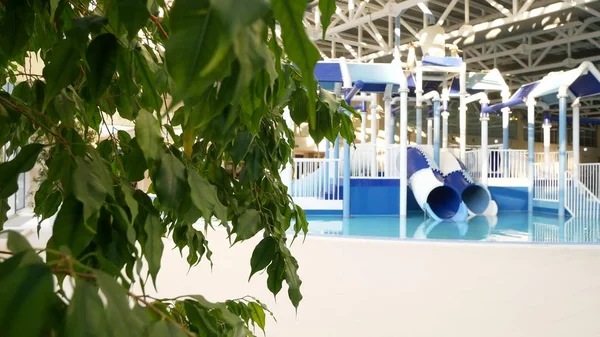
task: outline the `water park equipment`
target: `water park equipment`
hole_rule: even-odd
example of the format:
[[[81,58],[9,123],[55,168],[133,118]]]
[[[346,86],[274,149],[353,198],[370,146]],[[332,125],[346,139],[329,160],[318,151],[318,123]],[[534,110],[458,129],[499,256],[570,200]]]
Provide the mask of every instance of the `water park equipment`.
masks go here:
[[[466,220],[468,213],[459,193],[456,189],[444,183],[444,178],[437,165],[426,151],[427,147],[410,147],[407,149],[408,165],[408,184],[411,188],[418,204],[427,214],[431,218],[439,220],[447,220],[462,221]]]
[[[446,151],[442,151],[441,156],[441,168],[445,176],[444,180],[446,184],[454,188],[461,196],[461,198],[471,214],[480,215],[486,215],[495,216],[498,211],[497,204],[492,200],[490,192],[485,185],[477,183],[475,181],[462,162],[451,153]]]
[[[558,209],[559,217],[565,217],[567,179],[566,158],[567,100],[572,99],[573,123],[573,165],[578,168],[579,162],[579,109],[580,103],[579,98],[583,98],[600,95],[600,73],[592,63],[586,61],[575,69],[550,73],[538,81],[524,85],[516,91],[510,99],[503,103],[484,108],[483,111],[490,112],[495,112],[505,108],[525,104],[527,105],[528,141],[528,174],[529,178],[528,195],[529,212],[533,212],[534,172],[534,150],[535,140],[534,136],[535,108],[541,104],[558,104],[559,108],[559,163],[558,186]],[[573,193],[573,201],[570,207],[570,213],[575,216],[579,213],[588,213],[586,209],[581,209],[578,204],[579,193],[576,188]],[[575,173],[570,185],[581,185]],[[587,201],[580,204],[587,207]]]

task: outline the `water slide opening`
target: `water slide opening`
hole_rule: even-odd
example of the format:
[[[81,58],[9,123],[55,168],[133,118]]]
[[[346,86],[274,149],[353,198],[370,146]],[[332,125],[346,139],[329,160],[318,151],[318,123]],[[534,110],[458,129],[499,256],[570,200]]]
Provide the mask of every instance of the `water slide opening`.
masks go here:
[[[470,211],[475,214],[479,215],[484,213],[488,207],[490,202],[490,196],[488,192],[484,187],[474,184],[467,187],[462,193],[462,199],[465,204]]]
[[[440,186],[433,189],[429,194],[427,198],[427,202],[432,211],[441,219],[451,219],[458,212],[461,202],[459,194],[452,188],[448,186]]]

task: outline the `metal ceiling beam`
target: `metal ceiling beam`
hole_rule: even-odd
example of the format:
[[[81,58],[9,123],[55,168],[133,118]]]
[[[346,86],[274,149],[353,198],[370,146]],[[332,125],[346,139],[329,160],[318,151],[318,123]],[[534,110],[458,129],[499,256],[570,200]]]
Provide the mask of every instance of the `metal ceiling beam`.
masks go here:
[[[355,28],[368,22],[390,16],[397,16],[404,10],[417,5],[423,1],[421,0],[407,0],[400,3],[389,2],[379,11],[366,15],[364,15],[359,18],[354,18],[346,23],[329,28],[326,33],[326,36],[332,35],[350,29]],[[313,39],[319,39],[322,35],[322,31],[319,27],[315,32],[309,32]]]
[[[478,24],[472,27],[474,32],[480,32],[512,24],[519,23],[519,22],[536,18],[570,9],[580,4],[594,2],[599,0],[573,0],[569,3],[559,2],[554,3],[547,6],[537,8],[517,15],[502,19],[498,19]],[[368,61],[382,56],[391,54],[394,51],[391,49],[384,53],[378,52],[373,54],[365,55],[362,59],[362,61]],[[463,30],[458,29],[446,34],[448,38],[457,37],[463,33]],[[407,45],[403,45],[401,49],[406,51]]]

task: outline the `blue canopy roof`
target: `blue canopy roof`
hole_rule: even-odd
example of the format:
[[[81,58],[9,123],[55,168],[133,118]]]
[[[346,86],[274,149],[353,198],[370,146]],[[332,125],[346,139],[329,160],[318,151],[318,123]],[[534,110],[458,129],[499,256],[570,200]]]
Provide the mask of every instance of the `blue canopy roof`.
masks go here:
[[[402,68],[395,64],[391,63],[349,63],[326,61],[318,62],[315,68],[315,76],[321,86],[327,89],[332,89],[335,83],[345,83],[344,78],[345,69],[342,67],[346,67],[349,78],[348,80],[353,84],[361,80],[364,84],[362,92],[385,92],[387,85],[393,85],[392,91],[397,91],[399,85],[405,80]]]
[[[527,84],[520,87],[511,97],[508,101],[501,103],[496,104],[488,107],[483,107],[482,112],[486,113],[490,113],[494,112],[496,113],[500,112],[504,108],[508,108],[520,105],[525,103],[530,93],[539,85],[540,81],[528,84]]]

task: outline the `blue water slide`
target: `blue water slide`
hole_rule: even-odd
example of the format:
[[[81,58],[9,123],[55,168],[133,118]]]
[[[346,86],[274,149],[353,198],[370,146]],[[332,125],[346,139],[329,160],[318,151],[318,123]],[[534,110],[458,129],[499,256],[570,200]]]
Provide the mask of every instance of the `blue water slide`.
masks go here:
[[[440,164],[442,172],[445,176],[444,180],[446,184],[453,187],[460,194],[463,201],[471,214],[478,215],[483,215],[496,216],[498,210],[497,205],[492,199],[489,191],[486,186],[476,183],[464,164],[450,152],[444,151],[441,154]]]
[[[465,206],[461,201],[460,193],[452,187],[444,183],[444,179],[442,173],[430,156],[418,147],[409,147],[407,150],[407,171],[408,185],[411,189],[419,206],[432,218],[436,220],[444,220],[465,221],[468,215],[468,212]]]

